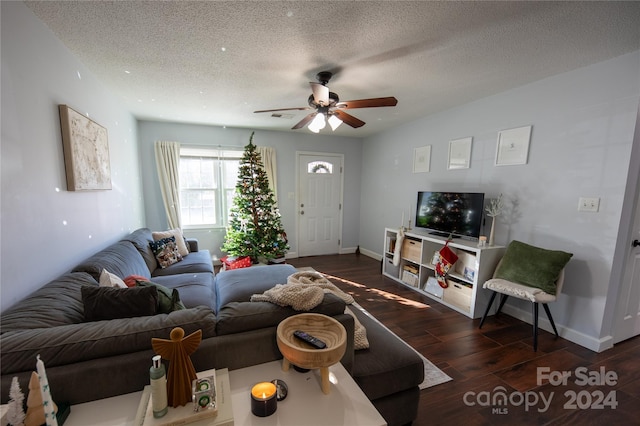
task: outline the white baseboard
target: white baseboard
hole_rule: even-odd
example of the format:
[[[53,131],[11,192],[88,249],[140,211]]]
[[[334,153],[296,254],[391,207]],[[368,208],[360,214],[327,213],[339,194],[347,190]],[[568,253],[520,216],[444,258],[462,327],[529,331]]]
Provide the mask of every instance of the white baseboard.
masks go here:
[[[361,254],[365,255],[378,261],[381,261],[383,257],[383,256],[377,253],[370,250],[365,249],[361,249]]]
[[[613,341],[610,336],[602,339],[598,339],[562,325],[556,323],[559,336],[574,343],[596,352],[601,352],[613,346]],[[522,321],[532,325],[533,321],[531,310],[523,310],[508,304],[505,304],[500,314],[507,314]],[[538,318],[538,327],[553,334],[553,329],[546,315],[540,312]]]

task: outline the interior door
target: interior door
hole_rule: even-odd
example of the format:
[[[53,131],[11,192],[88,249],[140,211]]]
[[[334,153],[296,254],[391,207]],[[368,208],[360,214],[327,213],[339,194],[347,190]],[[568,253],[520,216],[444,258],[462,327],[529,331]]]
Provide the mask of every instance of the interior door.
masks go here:
[[[640,106],[639,104],[631,157],[630,176],[635,175],[635,188],[632,193],[636,201],[630,200],[634,209],[631,223],[629,243],[624,253],[625,258],[623,278],[616,306],[615,319],[615,327],[613,331],[613,342],[617,343],[640,334],[640,196],[639,192],[640,186],[640,170],[637,159],[640,155]],[[628,179],[627,184],[628,188],[634,183],[632,179]]]
[[[343,156],[333,154],[311,153],[298,153],[298,197],[297,202],[298,224],[298,256],[309,256],[339,253],[342,210],[342,176]]]
[[[614,332],[614,344],[640,334],[640,196],[638,196],[636,201],[634,221],[631,231],[632,236],[627,258],[625,264],[625,271],[620,293],[616,315],[616,324]]]

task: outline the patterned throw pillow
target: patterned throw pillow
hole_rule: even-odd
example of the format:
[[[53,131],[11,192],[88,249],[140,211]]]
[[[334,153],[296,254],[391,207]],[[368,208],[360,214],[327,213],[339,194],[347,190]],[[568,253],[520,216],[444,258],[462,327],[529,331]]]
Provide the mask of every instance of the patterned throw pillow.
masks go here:
[[[150,246],[161,268],[166,268],[169,266],[182,260],[182,257],[178,251],[177,246],[175,241],[175,237],[171,237],[167,238],[164,238],[158,241],[150,242]]]

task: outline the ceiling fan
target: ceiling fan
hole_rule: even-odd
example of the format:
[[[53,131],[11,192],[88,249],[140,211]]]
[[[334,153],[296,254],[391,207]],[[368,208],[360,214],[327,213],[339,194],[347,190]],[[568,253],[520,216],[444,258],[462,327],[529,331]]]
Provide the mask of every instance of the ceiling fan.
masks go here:
[[[326,126],[327,121],[334,131],[343,122],[352,127],[357,128],[362,126],[366,123],[344,111],[348,109],[395,106],[398,103],[396,97],[389,97],[365,99],[346,101],[340,101],[336,93],[329,91],[327,84],[333,75],[330,71],[321,71],[316,76],[318,83],[310,82],[312,93],[308,99],[308,107],[287,108],[253,111],[257,113],[302,110],[316,110],[309,114],[291,128],[294,129],[300,129],[309,123],[309,128],[312,132],[317,133]]]

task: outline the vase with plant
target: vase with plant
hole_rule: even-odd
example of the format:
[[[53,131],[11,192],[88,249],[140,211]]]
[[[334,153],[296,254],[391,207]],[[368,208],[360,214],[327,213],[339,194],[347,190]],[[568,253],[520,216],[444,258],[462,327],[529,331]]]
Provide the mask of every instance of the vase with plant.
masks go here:
[[[500,194],[498,198],[491,200],[489,204],[486,208],[487,215],[492,218],[492,222],[491,227],[489,239],[489,246],[493,246],[495,242],[494,240],[495,234],[495,229],[496,217],[500,215],[504,209],[503,194]]]

